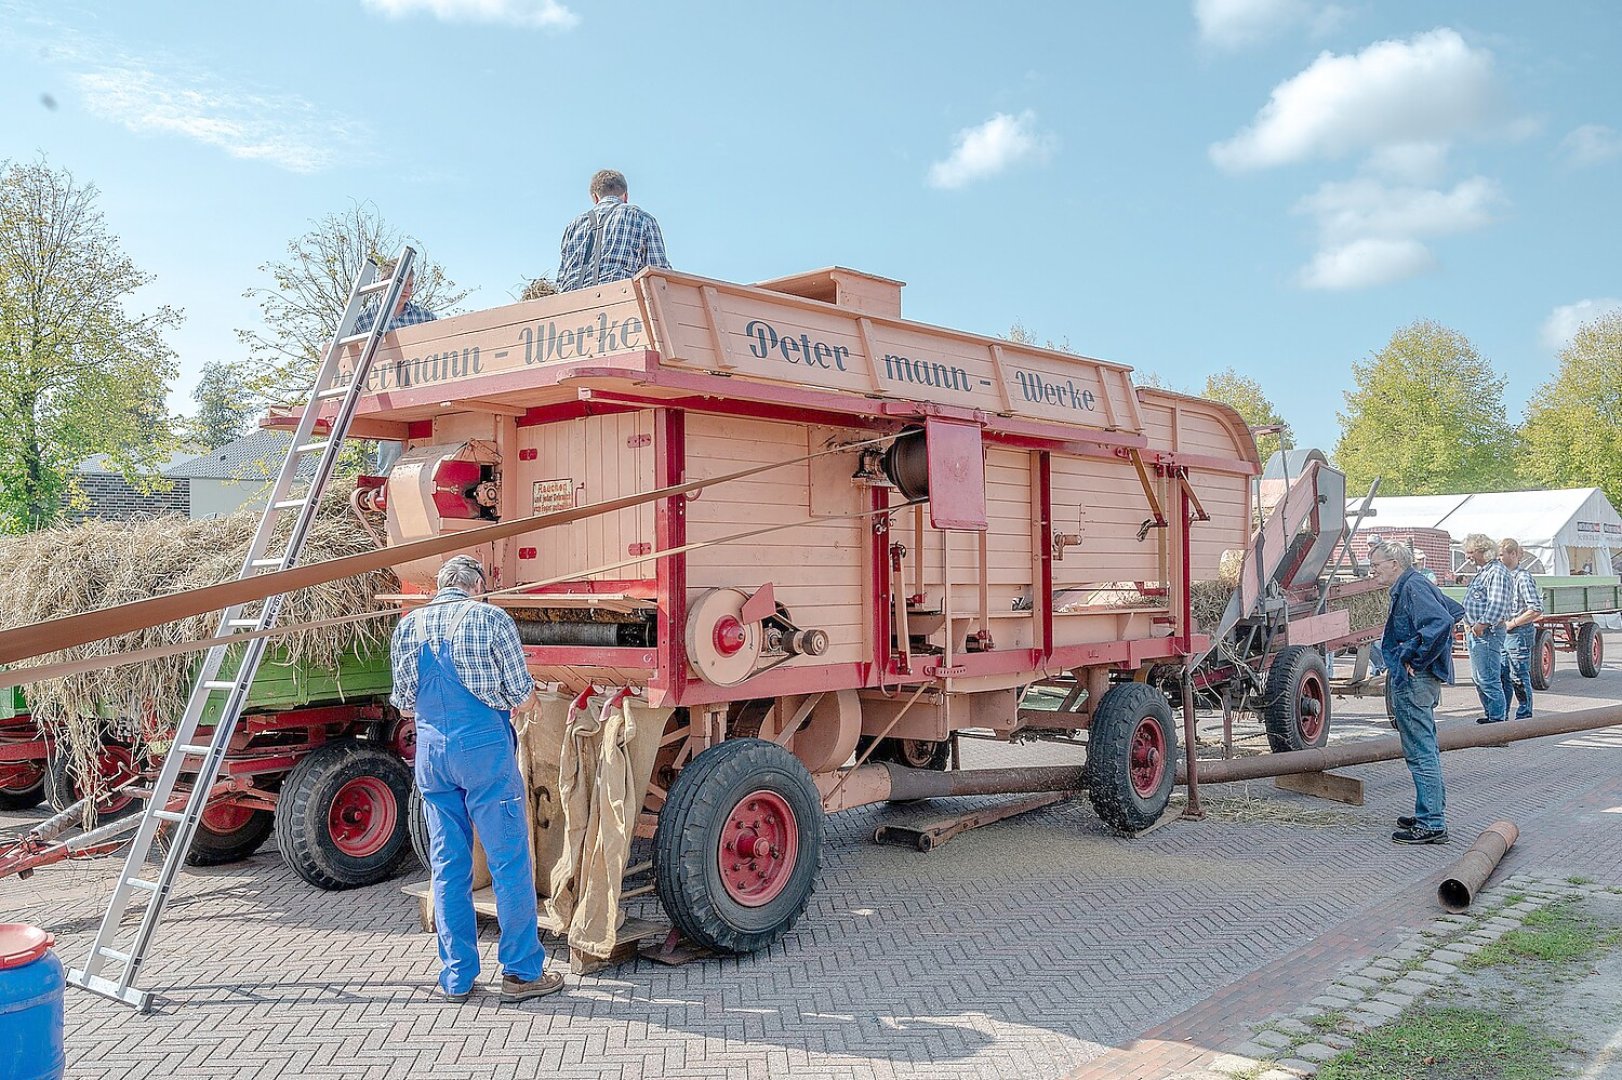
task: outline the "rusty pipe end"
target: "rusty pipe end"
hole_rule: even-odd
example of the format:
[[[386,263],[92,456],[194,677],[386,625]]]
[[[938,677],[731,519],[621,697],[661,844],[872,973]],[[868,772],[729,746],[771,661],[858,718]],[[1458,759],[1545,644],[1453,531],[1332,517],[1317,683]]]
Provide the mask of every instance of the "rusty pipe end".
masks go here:
[[[1485,829],[1466,853],[1449,868],[1437,891],[1438,903],[1450,913],[1462,913],[1470,907],[1475,895],[1484,884],[1518,838],[1518,827],[1511,821],[1504,820],[1495,823]]]

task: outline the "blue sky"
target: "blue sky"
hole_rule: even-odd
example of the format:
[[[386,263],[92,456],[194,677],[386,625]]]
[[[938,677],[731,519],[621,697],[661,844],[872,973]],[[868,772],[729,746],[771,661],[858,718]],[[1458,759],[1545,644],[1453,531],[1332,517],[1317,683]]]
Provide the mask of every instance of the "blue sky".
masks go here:
[[[1260,380],[1306,444],[1332,445],[1351,366],[1417,317],[1459,329],[1507,379],[1511,416],[1553,368],[1558,347],[1580,321],[1621,303],[1622,13],[1613,3],[1321,3],[1310,0],[1189,0],[1157,3],[593,2],[586,0],[331,0],[256,4],[0,0],[0,158],[47,160],[100,187],[105,215],[139,265],[157,278],[137,299],[186,309],[173,407],[183,410],[201,364],[242,355],[232,330],[256,323],[243,289],[267,283],[257,269],[320,216],[367,199],[470,290],[469,309],[507,303],[530,275],[555,270],[558,238],[598,167],[624,170],[634,199],[659,217],[677,268],[744,283],[837,263],[905,280],[908,318],[1002,335],[1017,320],[1036,334],[1192,388],[1225,366]]]

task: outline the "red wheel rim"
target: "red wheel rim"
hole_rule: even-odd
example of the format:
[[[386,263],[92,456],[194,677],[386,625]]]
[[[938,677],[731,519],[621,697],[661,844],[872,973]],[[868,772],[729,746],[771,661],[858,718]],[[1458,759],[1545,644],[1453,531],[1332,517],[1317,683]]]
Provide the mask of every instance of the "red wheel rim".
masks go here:
[[[1129,749],[1129,777],[1132,788],[1139,797],[1150,798],[1156,794],[1163,778],[1167,763],[1165,733],[1153,716],[1141,718],[1132,734]]]
[[[1315,672],[1309,672],[1302,680],[1297,692],[1297,722],[1301,739],[1305,744],[1315,744],[1324,731],[1328,699],[1327,687]]]
[[[757,907],[767,904],[784,891],[797,863],[798,827],[794,812],[782,796],[769,790],[759,790],[748,795],[735,805],[723,825],[718,853],[722,882],[728,896],[742,906]]]
[[[211,832],[222,835],[231,834],[247,826],[251,820],[254,813],[253,809],[236,803],[215,801],[208,805],[201,818],[201,825]]]
[[[363,858],[375,854],[385,846],[395,829],[398,817],[398,810],[393,792],[384,781],[376,777],[359,777],[344,784],[335,795],[328,816],[329,834],[339,851],[350,857]]]
[[[1601,634],[1595,633],[1591,635],[1590,657],[1592,666],[1597,669],[1602,666],[1603,658],[1603,640]]]
[[[97,756],[97,770],[102,783],[102,791],[108,792],[137,776],[133,755],[129,748],[116,744],[104,744],[99,750]],[[102,796],[96,804],[99,813],[116,813],[132,803],[136,796],[122,793]],[[84,798],[83,784],[75,777],[73,791],[75,798]]]
[[[415,718],[402,718],[396,725],[393,732],[391,742],[392,747],[408,765],[414,763],[416,743]]]
[[[21,794],[30,790],[37,786],[43,778],[44,770],[42,766],[28,762],[22,762],[8,767],[0,768],[0,792]]]
[[[1541,645],[1538,651],[1538,658],[1543,680],[1546,684],[1552,677],[1555,662],[1553,642],[1546,639]]]

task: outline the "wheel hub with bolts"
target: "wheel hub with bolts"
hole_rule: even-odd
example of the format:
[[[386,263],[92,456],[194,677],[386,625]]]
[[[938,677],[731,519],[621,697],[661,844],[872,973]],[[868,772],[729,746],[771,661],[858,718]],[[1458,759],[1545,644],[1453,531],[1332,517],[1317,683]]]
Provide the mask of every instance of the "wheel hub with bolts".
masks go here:
[[[1131,748],[1130,769],[1133,788],[1140,796],[1147,797],[1155,792],[1159,785],[1165,760],[1165,750],[1159,725],[1150,719],[1142,720],[1134,733]]]
[[[354,857],[366,857],[380,850],[394,831],[396,814],[395,801],[386,784],[374,777],[360,777],[346,783],[333,798],[328,823],[333,840],[341,851]]]
[[[739,904],[751,907],[763,906],[781,893],[793,871],[797,852],[798,824],[788,802],[775,792],[762,790],[752,793],[735,806],[722,829],[721,859],[722,881],[728,895]]]

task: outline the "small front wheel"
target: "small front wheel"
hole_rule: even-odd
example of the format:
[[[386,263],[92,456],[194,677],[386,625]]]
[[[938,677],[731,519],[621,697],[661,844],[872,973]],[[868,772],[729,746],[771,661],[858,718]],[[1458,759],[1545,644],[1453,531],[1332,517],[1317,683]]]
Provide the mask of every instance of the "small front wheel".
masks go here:
[[[1289,646],[1279,652],[1268,672],[1264,717],[1270,748],[1275,753],[1321,747],[1327,742],[1331,707],[1331,698],[1324,659],[1317,649],[1309,646]]]
[[[1578,668],[1581,675],[1586,678],[1597,678],[1603,663],[1603,639],[1598,624],[1591,622],[1585,622],[1580,625],[1576,644]]]
[[[805,766],[789,750],[757,737],[727,740],[704,751],[678,774],[661,811],[655,838],[656,892],[673,923],[687,939],[711,949],[740,954],[760,951],[782,938],[803,912],[814,889],[819,869],[824,825],[820,794]]]

